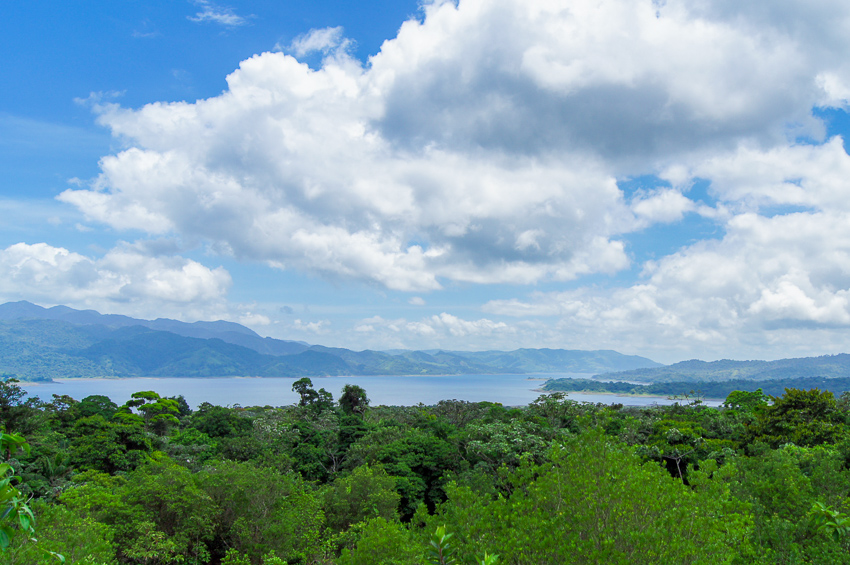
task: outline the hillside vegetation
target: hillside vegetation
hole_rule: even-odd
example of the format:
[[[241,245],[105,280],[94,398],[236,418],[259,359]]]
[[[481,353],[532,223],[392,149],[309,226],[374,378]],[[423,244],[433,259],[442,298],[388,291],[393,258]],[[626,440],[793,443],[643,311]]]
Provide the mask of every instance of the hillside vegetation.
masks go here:
[[[775,398],[741,390],[730,394],[721,410],[694,403],[647,408],[577,403],[560,395],[544,396],[524,408],[446,400],[432,406],[371,406],[365,390],[348,384],[337,397],[302,378],[292,384],[301,401],[290,407],[222,407],[203,403],[193,411],[181,397],[163,398],[154,391],[140,391],[121,407],[104,397],[31,399],[12,381],[0,382],[0,424],[10,433],[0,436],[7,458],[0,504],[0,564],[54,565],[60,553],[69,565],[422,565],[426,564],[553,565],[629,564],[704,565],[850,564],[850,506],[850,396],[794,388]]]

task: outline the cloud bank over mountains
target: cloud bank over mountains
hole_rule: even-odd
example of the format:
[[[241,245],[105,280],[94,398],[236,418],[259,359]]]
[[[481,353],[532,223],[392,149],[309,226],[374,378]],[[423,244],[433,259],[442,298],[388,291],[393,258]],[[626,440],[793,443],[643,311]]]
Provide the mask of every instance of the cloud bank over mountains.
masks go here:
[[[514,299],[482,300],[482,314],[495,319],[464,320],[447,312],[410,321],[365,316],[350,337],[424,348],[430,336],[482,338],[469,346],[512,344],[602,347],[628,343],[628,350],[725,353],[780,352],[797,345],[812,353],[840,348],[850,320],[850,162],[841,137],[828,137],[823,111],[845,112],[850,94],[850,5],[844,2],[611,1],[463,0],[425,3],[422,18],[408,21],[365,64],[351,57],[339,27],[303,35],[286,51],[266,52],[242,61],[220,95],[192,102],[154,103],[135,109],[94,99],[96,117],[124,146],[101,160],[101,173],[89,186],[69,188],[58,199],[79,209],[90,223],[125,232],[203,242],[212,254],[315,274],[344,284],[356,280],[395,292],[432,293],[453,285],[517,285]],[[89,292],[123,300],[138,296],[221,312],[230,280],[228,273],[181,257],[145,257],[127,244],[96,260],[36,245],[5,249],[0,261],[32,265],[6,285],[29,284],[33,277],[62,281],[70,300]],[[696,221],[716,224],[719,236],[689,242],[672,253],[646,260],[635,256],[630,238],[658,226],[679,224],[684,232]],[[588,275],[621,276],[631,270],[640,274],[603,285],[582,283]],[[298,59],[312,52],[324,55],[314,69]],[[564,283],[566,291],[534,291],[534,285]],[[650,178],[639,190],[624,189],[626,180]],[[707,182],[708,196],[698,196],[693,186]],[[798,343],[801,330],[819,337]]]

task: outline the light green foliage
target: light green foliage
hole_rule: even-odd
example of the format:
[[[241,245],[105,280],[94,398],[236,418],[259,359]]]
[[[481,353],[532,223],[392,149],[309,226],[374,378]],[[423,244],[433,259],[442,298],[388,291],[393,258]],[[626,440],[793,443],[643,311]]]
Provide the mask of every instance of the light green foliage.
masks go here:
[[[6,553],[15,539],[23,537],[25,541],[35,544],[35,515],[29,505],[27,497],[15,485],[21,481],[20,477],[14,475],[12,467],[9,463],[1,463],[0,468],[0,553]],[[23,436],[0,432],[0,451],[7,459],[16,454],[20,449],[29,454],[30,447]],[[38,553],[64,563],[66,559],[62,555],[43,548],[39,546]]]
[[[20,537],[16,538],[5,554],[0,557],[0,565],[56,565],[57,561],[56,554],[64,555],[66,565],[113,565],[117,563],[111,541],[113,536],[112,529],[88,516],[81,515],[61,505],[37,503],[32,506],[38,517],[38,544]]]
[[[89,515],[102,522],[112,515],[123,509],[124,505],[121,494],[126,483],[126,476],[114,476],[94,470],[89,470],[74,476],[73,481],[73,486],[64,492],[58,497],[60,502],[72,509],[82,514]]]
[[[723,466],[721,470],[734,495],[752,505],[755,520],[752,540],[776,563],[812,563],[825,564],[850,562],[848,540],[844,539],[839,543],[827,536],[819,535],[817,524],[811,520],[811,511],[817,502],[843,513],[848,509],[846,495],[850,490],[850,472],[844,467],[842,455],[835,450],[821,447],[803,448],[789,445],[777,450],[767,450],[761,455],[747,458],[741,457]]]
[[[205,543],[211,539],[213,531],[214,504],[210,497],[196,485],[190,472],[168,459],[141,467],[128,476],[128,480],[122,491],[122,499],[132,510],[132,524],[116,523],[117,541],[121,547],[129,547],[128,552],[137,552],[140,556],[157,554],[173,556],[173,559],[203,562],[208,553]]]
[[[429,564],[434,565],[457,565],[458,562],[455,556],[457,552],[452,541],[453,533],[447,533],[445,524],[437,527],[434,533],[431,537],[426,559]]]
[[[723,407],[727,409],[739,410],[751,412],[761,407],[767,406],[769,398],[760,388],[755,391],[741,391],[737,390],[730,393],[725,400]]]
[[[217,447],[217,442],[205,434],[192,427],[178,432],[168,437],[164,443],[163,450],[175,461],[193,471],[198,471],[206,461],[214,457]]]
[[[252,565],[250,560],[247,556],[240,554],[236,549],[232,548],[227,551],[227,552],[221,561],[221,565]]]
[[[215,506],[211,518],[217,526],[216,537],[228,547],[233,548],[256,564],[271,551],[279,558],[295,563],[320,555],[321,533],[324,527],[324,516],[321,499],[296,473],[281,473],[274,469],[257,467],[253,463],[212,462],[195,477],[196,482],[211,498]]]
[[[121,471],[129,471],[146,462],[153,447],[149,435],[145,432],[143,422],[122,418],[115,422],[105,420],[100,414],[77,420],[70,434],[72,443],[70,449],[71,461],[74,465],[87,469],[94,469],[110,473]]]
[[[235,549],[230,549],[222,560],[220,565],[252,565],[251,560],[247,557],[238,553]],[[262,565],[287,565],[287,562],[283,560],[271,553],[269,553],[262,558]]]
[[[467,456],[473,463],[478,462],[486,463],[488,469],[495,469],[502,465],[513,467],[519,465],[520,461],[530,459],[541,463],[549,444],[541,438],[542,433],[534,423],[518,420],[507,422],[496,421],[487,423],[470,423],[465,430],[467,437],[466,450]]]
[[[475,561],[475,565],[497,565],[499,558],[498,554],[488,554],[486,551],[481,558]]]
[[[427,523],[447,523],[458,538],[460,557],[467,562],[481,552],[498,548],[505,562],[541,565],[598,563],[615,564],[652,563],[679,564],[704,563],[732,563],[738,544],[748,535],[749,517],[722,489],[691,490],[653,464],[643,464],[631,449],[608,439],[596,432],[584,434],[552,450],[547,464],[520,469],[513,477],[515,488],[510,498],[486,499],[463,487],[449,489],[449,499]]]
[[[163,437],[172,427],[179,424],[178,416],[180,412],[178,401],[173,399],[162,398],[155,391],[141,391],[132,394],[131,399],[122,406],[115,414],[114,418],[127,423],[133,423],[139,421],[143,421],[147,429]],[[141,419],[132,411],[133,407],[141,413]]]
[[[732,393],[721,411],[699,405],[640,408],[576,403],[559,394],[541,398],[524,409],[508,409],[495,404],[444,401],[434,406],[356,408],[366,403],[337,406],[306,379],[300,382],[306,405],[280,408],[202,406],[191,415],[184,405],[179,430],[172,419],[178,399],[163,399],[152,390],[139,393],[113,417],[116,406],[103,396],[80,401],[58,396],[49,404],[25,403],[13,383],[0,390],[0,406],[36,432],[29,439],[33,449],[6,460],[6,482],[39,517],[40,544],[30,544],[18,521],[11,531],[14,536],[0,564],[45,565],[55,558],[37,553],[40,545],[82,565],[210,565],[423,564],[431,541],[437,542],[435,562],[485,565],[610,564],[850,565],[850,437],[847,433],[848,395],[839,403],[821,391],[788,391],[769,406],[760,391]]]
[[[844,539],[850,531],[850,518],[845,514],[835,510],[831,506],[827,506],[821,502],[815,502],[810,512],[812,525],[819,531],[828,535],[838,542]]]
[[[122,552],[125,558],[135,563],[166,565],[183,563],[187,560],[184,554],[185,550],[178,541],[159,530],[153,522],[143,521],[134,524],[134,536],[126,541]],[[190,557],[189,562],[198,565],[205,563],[210,555],[202,545],[194,549],[193,553]]]
[[[214,506],[209,496],[195,485],[193,478],[188,470],[168,460],[147,464],[124,477],[113,477],[102,473],[90,472],[75,478],[81,484],[63,493],[58,499],[70,508],[114,528],[116,547],[123,559],[143,563],[204,563],[209,554],[205,544],[213,535]]]
[[[426,547],[412,536],[404,525],[378,517],[357,525],[359,540],[353,549],[343,549],[342,554],[336,561],[336,565],[421,565]]]
[[[29,538],[33,538],[35,531],[35,517],[27,502],[27,497],[14,485],[20,481],[20,477],[14,475],[12,465],[3,462],[0,466],[0,551],[5,551],[18,531]],[[30,452],[30,446],[22,436],[15,434],[0,433],[0,451],[7,458],[22,449],[26,452]]]
[[[398,520],[399,496],[395,489],[395,479],[387,474],[382,467],[361,466],[357,468],[348,476],[336,479],[324,492],[324,506],[327,526],[335,531],[344,531],[354,524],[369,518],[381,517],[389,521]]]
[[[771,397],[773,404],[760,410],[755,424],[751,426],[751,440],[763,442],[775,448],[787,443],[808,447],[837,441],[843,433],[844,416],[838,408],[834,395],[830,392],[822,392],[817,389],[808,390],[788,389],[782,397]]]

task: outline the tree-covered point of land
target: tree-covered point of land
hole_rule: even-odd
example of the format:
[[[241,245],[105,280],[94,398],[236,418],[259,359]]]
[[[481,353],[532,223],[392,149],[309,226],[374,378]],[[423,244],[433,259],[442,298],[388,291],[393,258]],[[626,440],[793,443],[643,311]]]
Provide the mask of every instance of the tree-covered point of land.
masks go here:
[[[372,406],[364,389],[353,384],[340,391],[316,390],[306,377],[292,383],[300,401],[285,407],[223,407],[204,403],[192,411],[183,398],[163,398],[154,391],[140,391],[121,407],[104,397],[31,399],[12,381],[0,382],[0,421],[7,432],[2,464],[9,489],[0,520],[0,564],[31,565],[64,562],[90,565],[473,564],[850,564],[850,398],[815,389],[789,389],[773,397],[760,390],[735,390],[717,410],[694,402],[647,408],[574,402],[561,392],[542,397],[522,409],[493,403],[446,400],[432,406]]]

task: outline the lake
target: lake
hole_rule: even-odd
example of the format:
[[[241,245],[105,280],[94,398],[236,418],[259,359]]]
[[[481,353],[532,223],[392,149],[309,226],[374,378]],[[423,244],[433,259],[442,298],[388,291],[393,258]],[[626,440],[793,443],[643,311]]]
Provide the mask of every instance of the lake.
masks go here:
[[[240,405],[245,406],[263,405],[282,406],[295,404],[300,397],[290,389],[296,379],[284,378],[238,378],[139,378],[117,379],[58,379],[53,383],[19,383],[30,394],[48,402],[54,394],[66,394],[78,400],[91,395],[105,395],[121,406],[136,391],[152,390],[163,396],[183,395],[193,409],[203,402],[224,406]],[[356,384],[365,389],[372,405],[414,405],[420,403],[431,405],[445,399],[497,402],[507,406],[527,405],[541,395],[533,389],[539,389],[547,378],[589,378],[588,374],[574,374],[517,375],[515,374],[489,375],[316,377],[311,379],[316,389],[324,388],[337,398],[345,384]],[[634,397],[599,394],[570,393],[569,398],[584,402],[621,403],[625,405],[645,406],[655,404],[673,404],[667,397]],[[720,401],[705,401],[706,405],[717,406]]]

